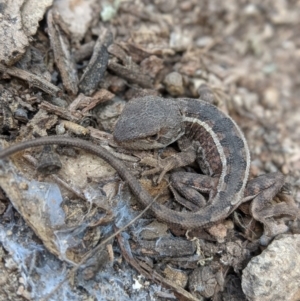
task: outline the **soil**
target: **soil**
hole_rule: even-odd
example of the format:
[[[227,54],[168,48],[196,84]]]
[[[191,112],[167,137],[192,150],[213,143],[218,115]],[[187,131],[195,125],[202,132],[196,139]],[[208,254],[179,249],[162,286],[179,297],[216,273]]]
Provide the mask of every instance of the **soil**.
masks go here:
[[[105,146],[126,162],[137,176],[146,167],[136,164],[146,153],[121,153],[116,149],[111,137],[114,125],[126,102],[135,97],[150,95],[197,98],[201,89],[210,88],[214,95],[212,102],[234,119],[245,134],[251,153],[251,178],[266,173],[279,171],[285,175],[289,194],[298,207],[300,200],[300,34],[300,2],[291,0],[266,1],[210,0],[95,1],[91,0],[82,3],[74,1],[58,1],[51,7],[51,1],[44,1],[42,12],[30,31],[21,21],[17,30],[24,30],[21,43],[14,43],[6,28],[0,31],[1,40],[7,47],[1,48],[0,81],[0,125],[2,146],[39,136],[62,134],[84,138]],[[104,256],[83,267],[78,276],[69,280],[75,287],[65,285],[48,300],[207,300],[247,300],[241,288],[242,271],[252,257],[261,253],[269,241],[263,247],[260,238],[264,229],[259,222],[251,221],[246,208],[241,208],[217,229],[192,233],[198,240],[196,244],[186,239],[183,232],[158,223],[153,226],[158,236],[141,234],[155,219],[147,214],[116,240],[110,240],[103,248]],[[32,213],[23,213],[9,188],[12,179],[17,182],[17,174],[23,173],[18,186],[29,185],[34,180],[57,182],[58,180],[36,173],[31,155],[15,157],[12,165],[7,166],[7,184],[1,184],[4,192],[0,197],[2,258],[0,300],[39,300],[56,288],[69,269],[104,238],[114,233],[116,225],[121,228],[142,209],[131,197],[129,190],[123,187],[112,169],[96,158],[68,149],[61,150],[63,171],[58,174],[68,187],[58,184],[62,191],[59,197],[66,216],[65,222],[69,227],[82,226],[82,217],[88,225],[79,242],[70,242],[73,232],[63,238],[69,242],[67,253],[52,245],[57,233],[53,222],[51,232],[45,232],[49,224],[28,227]],[[154,196],[162,190],[161,201],[170,202],[170,195],[165,182],[161,187],[154,186],[151,179],[145,178],[140,180]],[[166,244],[185,245],[183,254],[170,254],[162,247],[158,251],[156,239],[166,239]],[[300,233],[297,222],[283,219],[289,233]],[[192,277],[204,286],[201,296],[193,293]],[[13,10],[22,16],[24,8],[21,4]],[[45,227],[44,235],[35,229]],[[98,171],[97,164],[104,173]],[[202,260],[203,267],[197,263]],[[194,270],[200,270],[196,276]]]

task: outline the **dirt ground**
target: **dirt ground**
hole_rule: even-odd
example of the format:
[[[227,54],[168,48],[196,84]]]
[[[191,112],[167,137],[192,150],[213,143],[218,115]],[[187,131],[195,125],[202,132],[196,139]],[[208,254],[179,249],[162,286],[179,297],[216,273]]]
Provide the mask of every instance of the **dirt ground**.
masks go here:
[[[21,141],[47,135],[63,135],[82,138],[103,146],[122,159],[138,178],[145,167],[137,162],[146,155],[142,152],[132,153],[119,151],[112,140],[113,127],[126,102],[135,97],[150,95],[197,98],[201,89],[210,88],[214,95],[213,103],[235,120],[244,133],[251,153],[251,178],[267,173],[279,171],[286,176],[286,189],[298,207],[300,200],[300,2],[291,0],[263,1],[213,0],[75,1],[16,1],[13,6],[8,0],[0,4],[0,15],[3,21],[0,30],[0,123],[2,148]],[[98,158],[72,149],[57,149],[60,155],[44,149],[46,160],[40,154],[41,148],[17,155],[3,163],[0,180],[0,239],[1,243],[0,300],[113,300],[247,300],[241,286],[242,271],[253,256],[257,256],[266,248],[270,241],[262,243],[263,225],[249,216],[249,208],[240,208],[217,228],[210,231],[194,231],[186,237],[184,232],[158,222],[148,212],[116,238],[108,238],[136,216],[142,209],[110,166]],[[161,192],[161,200],[169,205],[171,196],[165,182],[155,187],[151,177],[139,179],[153,196]],[[106,238],[107,240],[93,257],[84,262],[75,276],[67,273]],[[298,223],[290,218],[281,220],[287,226],[285,233],[299,234]],[[61,169],[57,175],[49,175],[42,162],[51,160],[52,168]],[[202,283],[202,294],[193,293],[193,277]],[[59,286],[66,276],[68,282]],[[157,248],[161,239],[165,245]],[[179,211],[179,205],[171,205]],[[174,147],[165,152],[174,152]]]

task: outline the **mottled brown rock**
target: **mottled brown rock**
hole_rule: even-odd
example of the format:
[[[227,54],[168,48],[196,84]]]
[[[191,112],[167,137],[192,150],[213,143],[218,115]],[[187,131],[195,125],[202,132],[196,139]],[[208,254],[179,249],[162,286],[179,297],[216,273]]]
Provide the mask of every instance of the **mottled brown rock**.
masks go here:
[[[12,65],[19,60],[26,50],[26,47],[30,44],[22,28],[23,27],[22,20],[20,12],[20,8],[23,4],[25,0],[15,0],[13,1],[7,0],[0,3],[0,37],[1,41],[0,46],[0,63],[8,65]]]
[[[29,38],[36,33],[38,26],[38,22],[42,19],[46,9],[52,4],[53,0],[5,0],[0,2],[0,41],[1,39],[0,48],[0,62],[7,66],[11,66],[19,60],[25,52],[27,47],[29,44]]]

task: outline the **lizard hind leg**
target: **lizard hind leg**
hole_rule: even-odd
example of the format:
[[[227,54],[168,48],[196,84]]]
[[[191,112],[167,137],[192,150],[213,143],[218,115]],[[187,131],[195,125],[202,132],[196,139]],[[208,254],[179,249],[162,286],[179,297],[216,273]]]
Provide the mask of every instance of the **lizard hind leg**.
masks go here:
[[[294,202],[291,197],[281,192],[284,185],[284,176],[279,172],[275,172],[260,176],[254,179],[249,181],[246,187],[244,197],[246,199],[253,196],[253,199],[250,206],[250,213],[255,220],[257,220],[265,225],[265,229],[268,233],[267,236],[274,236],[278,234],[275,225],[272,221],[272,217],[277,217],[282,215],[286,215],[290,216],[294,218],[299,217],[299,210]],[[267,204],[277,195],[282,202],[275,204]]]
[[[278,172],[273,173],[265,174],[260,176],[253,179],[248,182],[245,190],[244,197],[245,199],[253,198],[252,202],[250,206],[250,211],[253,217],[258,220],[262,220],[266,217],[271,217],[260,214],[263,210],[266,214],[265,208],[268,207],[268,203],[273,199],[280,190],[284,184],[284,176]]]
[[[216,187],[219,179],[204,175],[187,172],[175,172],[171,174],[170,180],[171,184],[171,189],[177,202],[186,207],[192,211],[197,211],[206,205],[207,201],[201,193],[209,194],[209,200],[214,196]]]

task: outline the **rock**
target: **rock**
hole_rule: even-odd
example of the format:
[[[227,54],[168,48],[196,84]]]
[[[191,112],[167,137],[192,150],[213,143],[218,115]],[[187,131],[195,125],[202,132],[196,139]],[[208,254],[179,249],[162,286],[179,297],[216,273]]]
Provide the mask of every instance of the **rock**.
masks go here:
[[[48,7],[52,4],[53,0],[17,0],[13,1],[5,0],[0,2],[0,37],[1,41],[0,46],[0,61],[7,66],[10,66],[17,62],[24,54],[31,38],[37,31],[39,23]]]
[[[168,92],[173,96],[178,96],[183,95],[184,91],[184,87],[182,75],[180,73],[176,72],[171,72],[165,77],[164,82],[165,85]]]
[[[243,271],[242,282],[242,287],[243,291],[249,300],[254,301],[268,301],[285,300],[294,301],[299,300],[300,290],[300,255],[298,250],[300,249],[300,235],[296,234],[294,235],[282,235],[272,242],[259,256],[252,258],[252,259]]]

